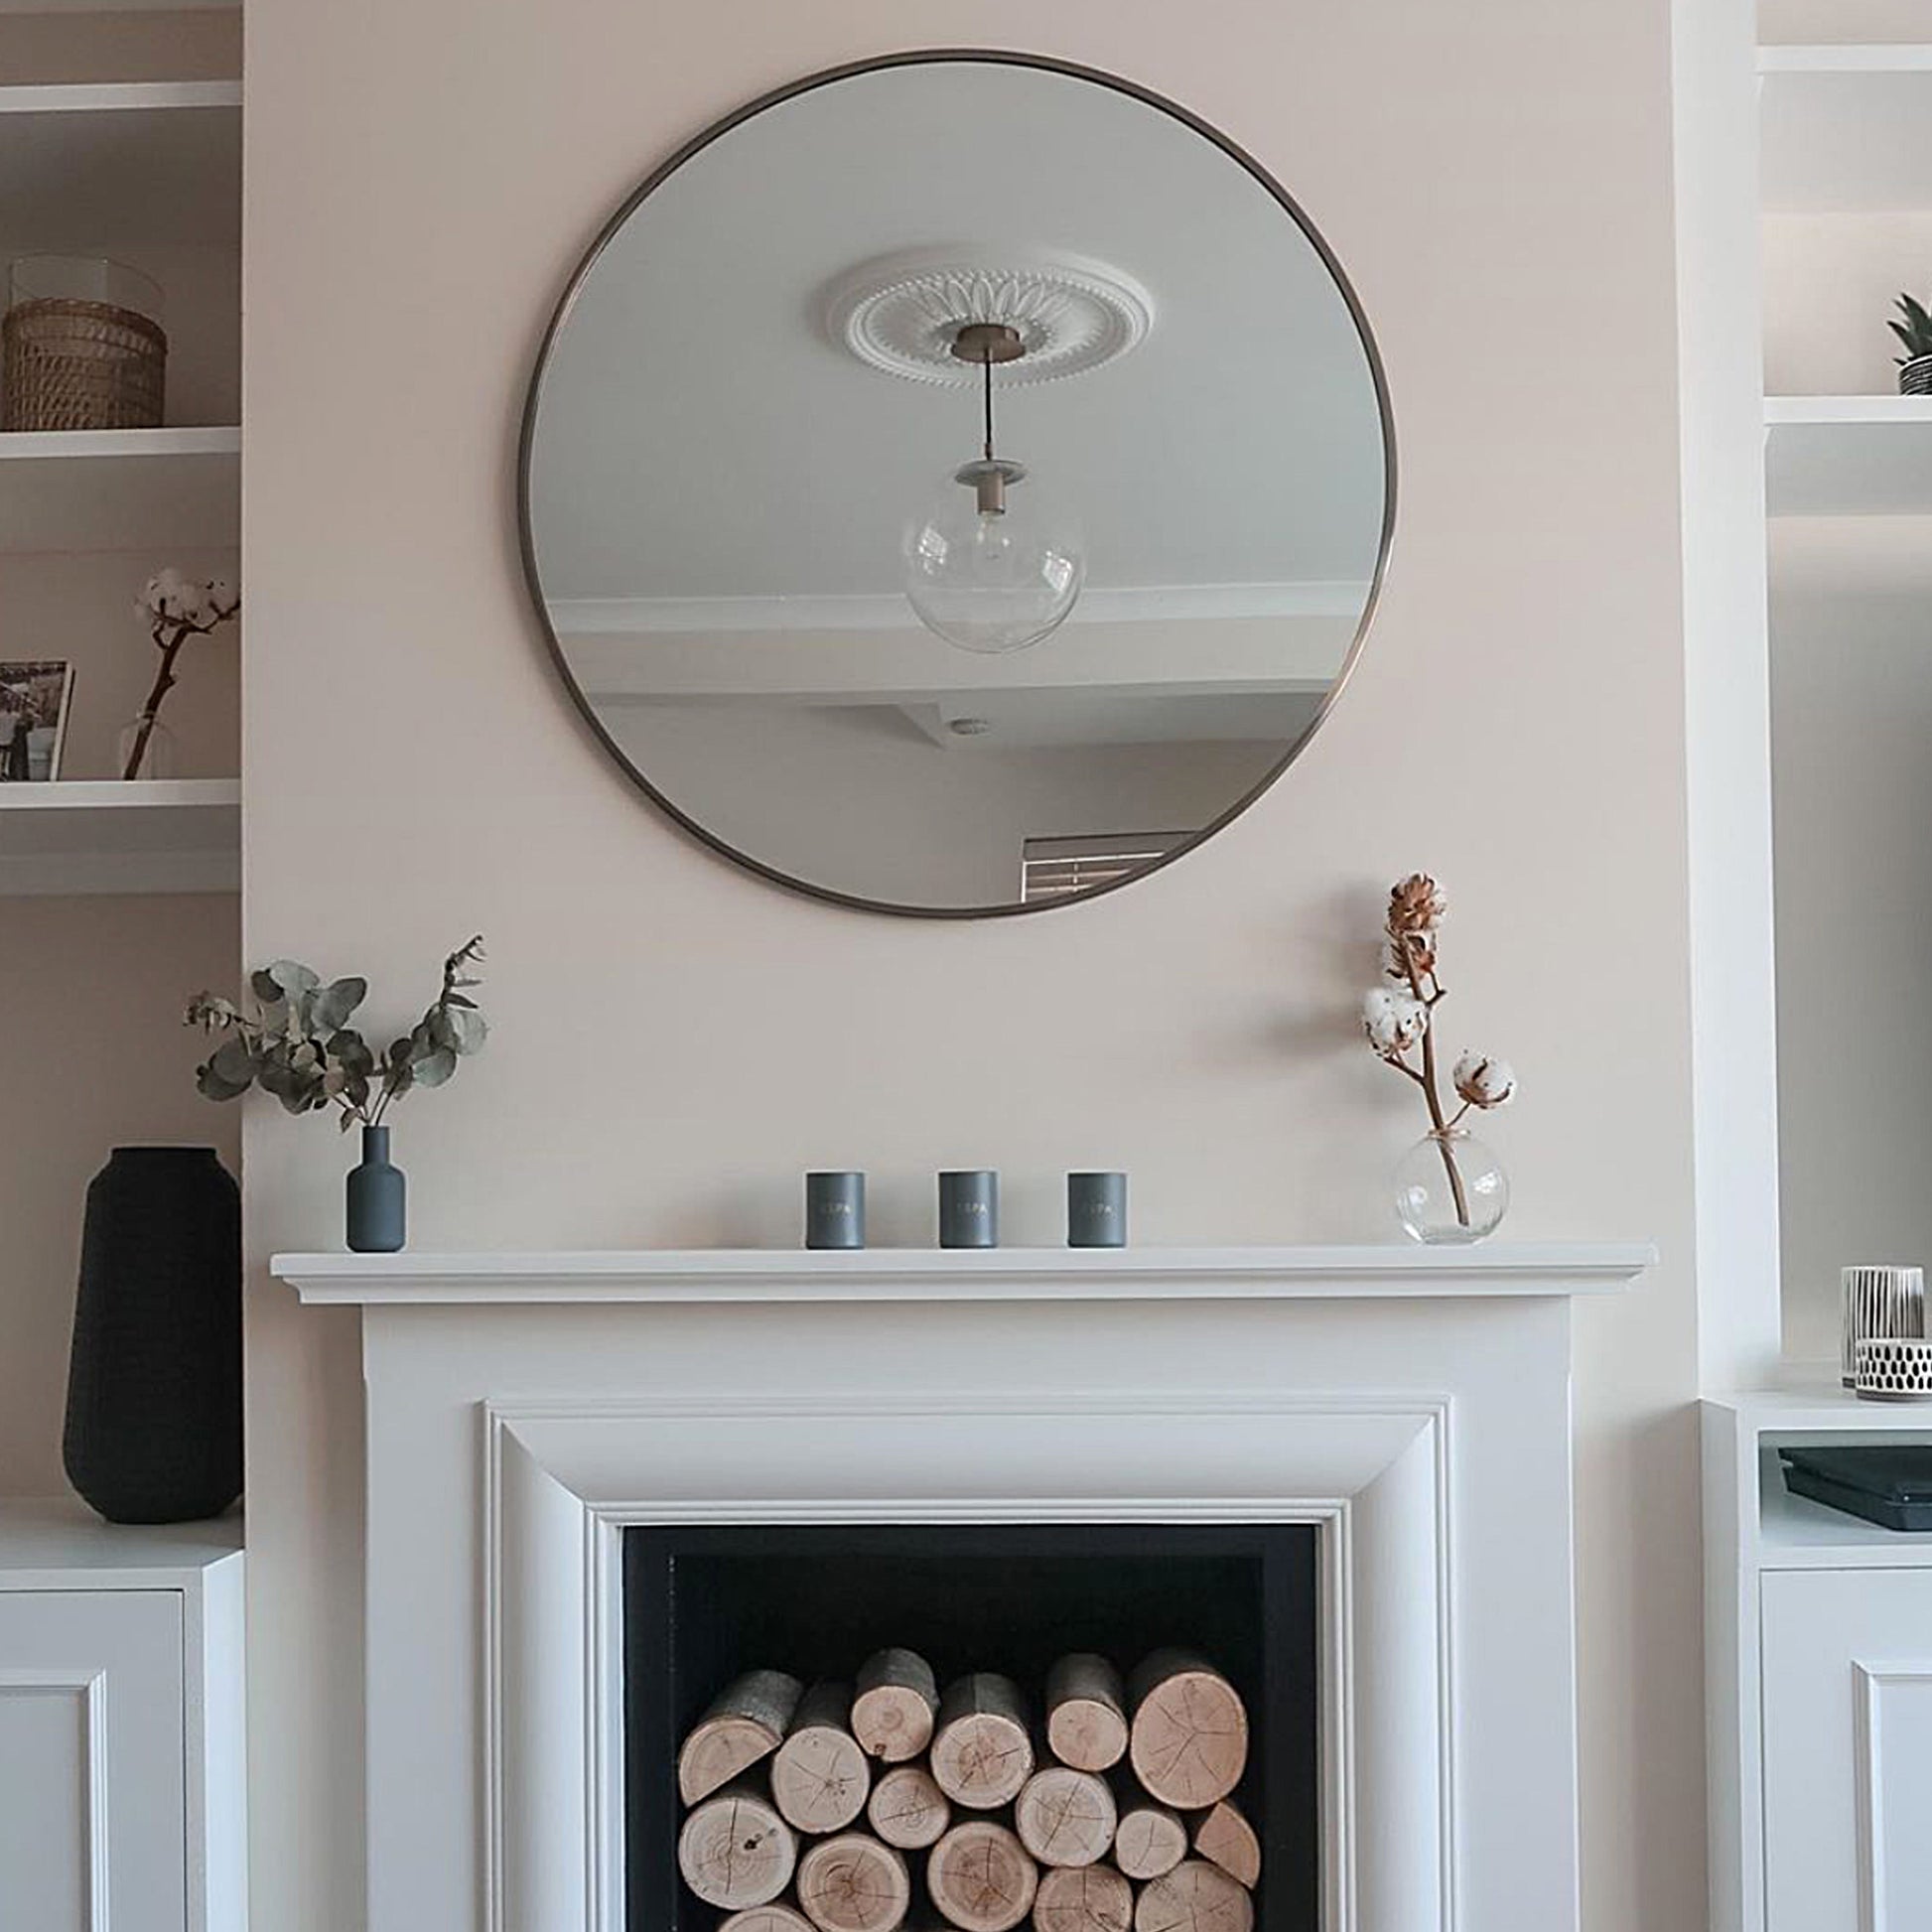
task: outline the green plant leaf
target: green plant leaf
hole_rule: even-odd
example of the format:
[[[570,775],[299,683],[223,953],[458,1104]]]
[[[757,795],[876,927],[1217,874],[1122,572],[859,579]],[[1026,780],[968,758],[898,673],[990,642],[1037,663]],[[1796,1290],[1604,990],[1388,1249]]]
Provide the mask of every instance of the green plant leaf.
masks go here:
[[[231,1037],[223,1042],[210,1056],[207,1065],[220,1081],[235,1087],[237,1092],[245,1091],[257,1075],[255,1057],[244,1040]]]
[[[319,974],[301,962],[283,959],[272,962],[266,970],[267,978],[286,996],[298,996],[304,993],[313,993],[321,984]]]
[[[197,1068],[197,1090],[205,1097],[217,1102],[236,1099],[246,1092],[250,1082],[235,1082],[224,1078],[215,1068],[211,1060]]]
[[[264,969],[258,969],[250,975],[250,986],[257,999],[266,1005],[279,1005],[283,997],[282,989],[270,972]]]
[[[476,1010],[455,1010],[445,1016],[449,1029],[448,1043],[457,1054],[466,1056],[481,1050],[487,1037],[488,1029],[483,1016]]]
[[[446,1047],[438,1047],[415,1061],[412,1068],[415,1084],[429,1088],[435,1088],[445,1083],[454,1073],[458,1063],[455,1051]]]
[[[312,1024],[317,1032],[326,1035],[340,1031],[367,995],[367,982],[359,977],[345,977],[334,982],[316,994],[311,1011]]]

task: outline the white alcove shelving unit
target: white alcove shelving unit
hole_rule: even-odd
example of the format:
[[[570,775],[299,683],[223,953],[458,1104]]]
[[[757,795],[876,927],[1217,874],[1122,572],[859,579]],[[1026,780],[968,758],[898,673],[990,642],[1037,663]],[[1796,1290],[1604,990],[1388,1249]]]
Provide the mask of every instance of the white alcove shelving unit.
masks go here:
[[[239,78],[61,80],[0,84],[0,259],[40,252],[109,254],[153,275],[166,290],[170,346],[168,426],[149,430],[0,433],[0,571],[27,558],[99,556],[101,570],[128,579],[138,556],[234,552],[239,543],[239,239],[241,89]],[[0,790],[0,894],[234,892],[239,884],[239,784],[232,776],[120,784],[92,771],[78,781]],[[70,655],[59,619],[41,613],[26,635],[0,622],[0,657]],[[109,47],[82,7],[52,8],[74,25],[75,55],[56,71],[84,65],[90,48]],[[140,662],[139,621],[130,612],[126,635],[109,643]],[[0,2],[0,35],[16,15],[39,10]],[[85,664],[77,675],[75,707],[90,702]]]
[[[161,284],[170,345],[165,427],[117,432],[0,432],[0,660],[68,658],[76,672],[64,771],[54,782],[0,784],[0,963],[44,1027],[86,997],[76,949],[139,961],[156,934],[155,895],[222,895],[185,916],[201,949],[167,956],[224,976],[240,879],[240,759],[224,721],[234,708],[232,644],[203,652],[169,705],[194,726],[182,734],[184,777],[124,783],[112,774],[115,738],[145,693],[155,657],[132,602],[138,584],[163,564],[239,575],[241,113],[239,11],[120,0],[0,0],[0,269],[20,254],[108,255]],[[53,1095],[45,1054],[14,1053],[0,1107],[0,1184],[8,1250],[0,1271],[0,1923],[87,1932],[125,1923],[167,1932],[243,1932],[247,1925],[240,1521],[147,1530],[102,1524],[76,1499],[22,1500],[21,1484],[58,1482],[59,1393],[66,1380],[66,1333],[59,1300],[71,1282],[85,1173],[116,1141],[183,1137],[197,1101],[172,1068],[180,1053],[139,997],[90,1014],[92,1062],[130,1068],[122,1080],[76,1077]],[[57,1104],[59,1134],[38,1127]]]
[[[1899,396],[1886,322],[1902,289],[1932,304],[1932,22],[1906,0],[1680,0],[1676,24],[1680,316],[1685,371],[1686,592],[1699,1071],[1700,1191],[1700,1268],[1713,1932],[1895,1932],[1924,1923],[1932,1858],[1932,1541],[1878,1529],[1787,1494],[1776,1450],[1784,1444],[1932,1442],[1932,1411],[1860,1403],[1841,1384],[1835,1358],[1839,1266],[1860,1261],[1932,1261],[1932,1121],[1918,1073],[1932,1058],[1932,1015],[1916,997],[1932,931],[1932,871],[1919,830],[1932,806],[1932,399]],[[1872,1024],[1906,994],[1900,1025]]]

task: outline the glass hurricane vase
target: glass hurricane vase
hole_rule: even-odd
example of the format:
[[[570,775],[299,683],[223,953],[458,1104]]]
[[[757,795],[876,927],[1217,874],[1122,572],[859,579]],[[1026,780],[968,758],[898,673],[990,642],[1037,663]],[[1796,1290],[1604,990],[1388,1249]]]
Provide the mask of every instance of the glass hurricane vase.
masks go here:
[[[1492,1150],[1466,1129],[1451,1128],[1426,1135],[1400,1160],[1394,1174],[1396,1213],[1411,1237],[1428,1245],[1471,1244],[1490,1235],[1503,1220],[1509,1201],[1508,1176]]]

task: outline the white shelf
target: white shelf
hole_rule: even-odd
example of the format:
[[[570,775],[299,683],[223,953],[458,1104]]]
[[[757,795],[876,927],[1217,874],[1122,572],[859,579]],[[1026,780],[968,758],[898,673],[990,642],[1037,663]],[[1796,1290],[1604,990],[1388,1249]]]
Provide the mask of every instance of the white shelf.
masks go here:
[[[1761,1470],[1759,1566],[1764,1570],[1881,1568],[1932,1568],[1932,1534],[1892,1531],[1788,1492],[1775,1454],[1767,1451]]]
[[[95,781],[0,784],[0,896],[232,892],[239,888],[240,808],[238,779],[195,779],[135,782]]]
[[[240,431],[235,427],[187,427],[145,430],[0,433],[0,552],[230,547],[238,543]]]
[[[238,1512],[216,1520],[155,1526],[107,1524],[77,1499],[69,1497],[0,1500],[0,1573],[10,1589],[70,1587],[83,1576],[91,1588],[182,1588],[197,1577],[233,1559],[242,1547],[242,1519]]]
[[[1932,512],[1932,398],[1892,396],[1766,397],[1766,507],[1770,515],[1908,515]]]
[[[77,251],[143,242],[239,244],[241,88],[236,80],[0,86],[0,234],[11,251]]]
[[[1766,48],[1760,51],[1761,199],[1765,210],[1775,212],[1838,212],[1932,208],[1932,45]]]
[[[1525,1243],[1434,1248],[1378,1245],[1310,1247],[803,1251],[784,1250],[598,1251],[275,1255],[269,1267],[308,1303],[543,1305],[725,1303],[1325,1300],[1549,1297],[1617,1292],[1657,1261],[1648,1243]]]

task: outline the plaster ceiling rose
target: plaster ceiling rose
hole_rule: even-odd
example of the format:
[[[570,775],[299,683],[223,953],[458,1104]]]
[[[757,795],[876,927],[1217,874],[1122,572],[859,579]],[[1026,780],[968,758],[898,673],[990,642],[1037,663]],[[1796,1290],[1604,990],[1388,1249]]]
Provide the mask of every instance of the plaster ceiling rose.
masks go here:
[[[993,253],[957,247],[901,251],[872,260],[841,276],[826,293],[825,318],[830,339],[873,367],[913,381],[964,387],[981,379],[979,368],[958,359],[953,346],[963,324],[991,324],[1013,329],[1020,336],[1023,353],[996,372],[1002,387],[1041,382],[1098,368],[1128,353],[1150,334],[1154,319],[1154,298],[1141,284],[1117,268],[1084,256],[1035,250]]]

